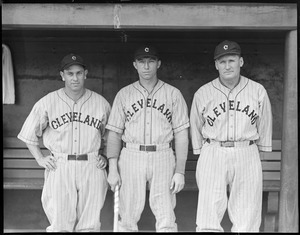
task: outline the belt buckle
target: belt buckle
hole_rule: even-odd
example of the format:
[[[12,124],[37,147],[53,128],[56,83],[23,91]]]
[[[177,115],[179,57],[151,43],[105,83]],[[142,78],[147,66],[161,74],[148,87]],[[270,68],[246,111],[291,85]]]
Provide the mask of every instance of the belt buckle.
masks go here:
[[[224,147],[234,147],[234,142],[232,141],[221,141],[221,146]]]

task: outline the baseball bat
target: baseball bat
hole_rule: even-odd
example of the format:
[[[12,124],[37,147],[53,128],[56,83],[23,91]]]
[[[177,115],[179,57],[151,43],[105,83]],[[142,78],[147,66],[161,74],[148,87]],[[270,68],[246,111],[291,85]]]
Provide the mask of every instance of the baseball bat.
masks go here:
[[[118,224],[119,208],[119,185],[116,185],[114,195],[114,221],[113,232],[118,232]]]

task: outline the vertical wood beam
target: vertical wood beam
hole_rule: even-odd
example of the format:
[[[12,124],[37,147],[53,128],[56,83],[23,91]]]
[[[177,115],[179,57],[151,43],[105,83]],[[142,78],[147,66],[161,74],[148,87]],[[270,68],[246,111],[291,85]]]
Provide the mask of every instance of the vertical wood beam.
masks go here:
[[[282,143],[281,184],[280,198],[279,215],[279,232],[298,232],[299,228],[298,193],[298,140],[297,103],[297,96],[298,98],[297,88],[297,30],[287,32],[285,50],[285,64],[284,87],[283,120]]]

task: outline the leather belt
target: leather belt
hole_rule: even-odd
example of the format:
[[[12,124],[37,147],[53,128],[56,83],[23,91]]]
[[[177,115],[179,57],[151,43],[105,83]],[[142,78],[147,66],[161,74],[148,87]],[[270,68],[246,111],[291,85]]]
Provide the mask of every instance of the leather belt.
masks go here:
[[[253,140],[247,141],[236,141],[238,142],[232,141],[214,141],[209,139],[205,140],[209,143],[211,143],[215,142],[219,143],[221,147],[234,147],[249,146],[255,143]]]
[[[131,149],[133,149],[141,151],[152,152],[163,150],[169,148],[173,147],[171,142],[169,144],[155,145],[142,145],[127,143],[123,142],[123,147]]]
[[[86,154],[81,154],[79,155],[68,155],[67,158],[69,160],[73,160],[84,161],[88,160],[88,155]]]

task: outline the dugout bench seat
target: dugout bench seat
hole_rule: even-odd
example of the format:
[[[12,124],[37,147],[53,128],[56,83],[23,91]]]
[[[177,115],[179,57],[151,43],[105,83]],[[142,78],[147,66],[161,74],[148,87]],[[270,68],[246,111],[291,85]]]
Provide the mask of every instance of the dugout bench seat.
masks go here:
[[[39,166],[29,151],[24,143],[15,137],[3,137],[3,189],[22,189],[26,190],[33,189],[42,189],[44,180],[44,169]],[[269,153],[262,153],[261,157],[263,172],[263,189],[264,193],[263,195],[264,199],[262,216],[262,231],[267,232],[271,232],[278,231],[278,217],[279,205],[280,183],[281,153],[281,140],[273,140],[273,151]],[[198,190],[195,177],[195,173],[197,162],[197,157],[192,152],[190,147],[188,158],[186,165],[185,181],[185,186],[183,190],[197,192]],[[43,146],[42,142],[39,143],[44,154],[49,154],[49,151]]]

